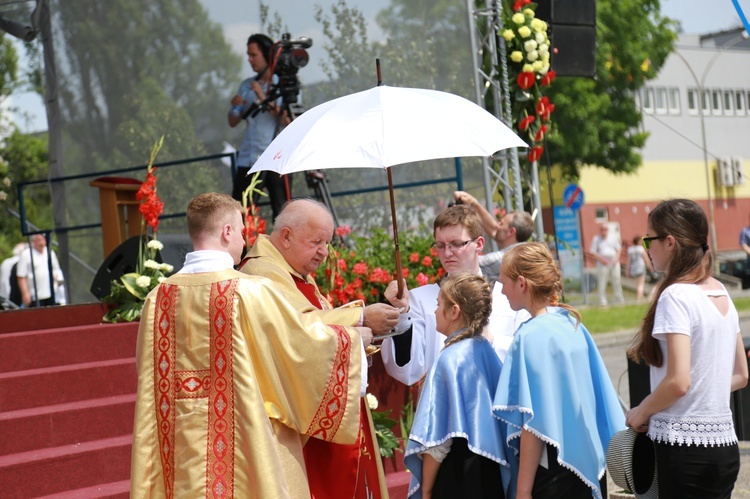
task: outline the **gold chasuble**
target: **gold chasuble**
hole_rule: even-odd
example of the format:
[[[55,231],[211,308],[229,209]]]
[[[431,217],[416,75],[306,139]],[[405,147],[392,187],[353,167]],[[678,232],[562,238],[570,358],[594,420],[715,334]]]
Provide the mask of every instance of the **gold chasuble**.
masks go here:
[[[388,499],[388,491],[370,410],[363,398],[361,408],[360,436],[356,445],[337,445],[318,440],[308,440],[304,449],[306,466],[313,499]],[[249,252],[241,271],[253,275],[258,275],[269,278],[282,289],[285,297],[299,313],[319,317],[325,323],[346,326],[360,325],[364,304],[360,301],[351,303],[344,307],[334,309],[319,290],[313,278],[309,275],[304,277],[295,271],[273,245],[267,235],[260,235]]]
[[[361,340],[355,329],[325,325],[316,317],[299,315],[276,286],[264,278],[248,276],[232,270],[174,275],[149,294],[143,308],[137,346],[138,390],[135,417],[131,480],[131,498],[310,498],[310,493],[301,449],[308,436],[347,445],[357,441],[359,429]]]

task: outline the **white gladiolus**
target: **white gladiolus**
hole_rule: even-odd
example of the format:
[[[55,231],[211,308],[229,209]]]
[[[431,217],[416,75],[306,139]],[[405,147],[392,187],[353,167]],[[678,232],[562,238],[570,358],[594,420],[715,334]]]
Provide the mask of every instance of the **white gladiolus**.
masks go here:
[[[537,48],[538,44],[535,40],[531,39],[524,42],[524,48],[527,53],[533,51]]]
[[[144,262],[144,266],[147,268],[155,270],[159,270],[160,268],[160,264],[154,260],[150,259],[149,259]]]
[[[147,246],[148,248],[153,249],[159,251],[163,249],[163,244],[159,241],[155,239],[148,241]]]
[[[377,398],[372,394],[367,392],[366,397],[367,403],[370,410],[375,410],[378,408],[379,402]]]
[[[142,288],[146,289],[150,286],[151,282],[151,281],[150,277],[146,276],[141,276],[136,279],[136,285],[137,285]]]
[[[537,32],[535,35],[535,40],[536,40],[538,44],[542,44],[546,42],[547,41],[547,37],[545,33],[541,32]]]
[[[162,263],[160,266],[160,270],[163,272],[167,273],[171,273],[173,271],[174,267],[171,265],[167,263]]]
[[[533,63],[535,61],[539,58],[539,55],[537,51],[535,50],[533,50],[527,53],[527,59],[528,61]]]
[[[162,283],[167,280],[167,278],[162,276],[161,277],[157,277],[159,278],[157,279],[159,283]]]
[[[0,201],[5,201],[7,198],[7,193],[4,191],[0,191]]]

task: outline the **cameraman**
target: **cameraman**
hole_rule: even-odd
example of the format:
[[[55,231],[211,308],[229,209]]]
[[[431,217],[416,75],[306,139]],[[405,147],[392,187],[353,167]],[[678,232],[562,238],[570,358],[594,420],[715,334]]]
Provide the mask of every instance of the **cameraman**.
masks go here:
[[[248,60],[253,70],[257,73],[254,77],[243,80],[236,95],[231,100],[232,107],[228,114],[228,123],[230,127],[236,127],[250,108],[256,109],[264,102],[272,87],[278,83],[278,78],[269,68],[268,62],[273,42],[271,38],[262,34],[253,34],[248,38],[247,45]],[[243,192],[249,185],[251,177],[247,176],[248,171],[274,138],[278,127],[290,123],[286,113],[279,119],[281,99],[274,102],[270,102],[254,116],[246,115],[247,124],[242,143],[238,153],[238,172],[234,181],[233,198],[241,201]],[[286,191],[283,179],[275,172],[266,171],[262,173],[262,186],[268,190],[274,220],[286,200]]]

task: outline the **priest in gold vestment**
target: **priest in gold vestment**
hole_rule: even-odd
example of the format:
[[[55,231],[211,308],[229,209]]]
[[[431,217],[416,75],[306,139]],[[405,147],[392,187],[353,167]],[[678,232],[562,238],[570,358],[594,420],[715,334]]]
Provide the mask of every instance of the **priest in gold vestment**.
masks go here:
[[[153,290],[145,302],[139,330],[137,352],[138,382],[131,475],[131,498],[191,497],[242,498],[311,498],[302,452],[303,443],[309,438],[352,445],[359,435],[361,379],[361,341],[369,342],[372,336],[368,328],[326,326],[317,317],[299,314],[270,280],[239,273],[232,268],[239,260],[244,244],[241,205],[227,195],[210,193],[195,197],[187,207],[188,227],[195,251],[187,255],[183,269]]]
[[[260,235],[249,252],[241,270],[249,274],[267,277],[277,284],[294,308],[306,315],[318,316],[327,324],[354,326],[361,324],[370,327],[375,335],[387,333],[396,325],[400,310],[386,304],[375,304],[364,307],[360,303],[353,306],[334,309],[321,293],[310,273],[316,270],[328,254],[327,248],[334,233],[333,219],[327,208],[316,200],[298,199],[286,204],[277,218],[270,236]],[[376,439],[368,407],[362,400],[362,429],[358,444],[346,446],[319,440],[309,440],[304,449],[311,490],[315,499],[387,498],[388,494]]]

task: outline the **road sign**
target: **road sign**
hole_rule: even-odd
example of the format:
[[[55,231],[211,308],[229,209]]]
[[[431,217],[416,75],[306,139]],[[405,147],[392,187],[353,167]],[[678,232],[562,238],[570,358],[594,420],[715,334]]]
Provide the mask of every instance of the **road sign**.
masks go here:
[[[563,194],[564,206],[572,210],[579,210],[584,203],[584,193],[581,187],[575,184],[570,184],[565,187]]]

